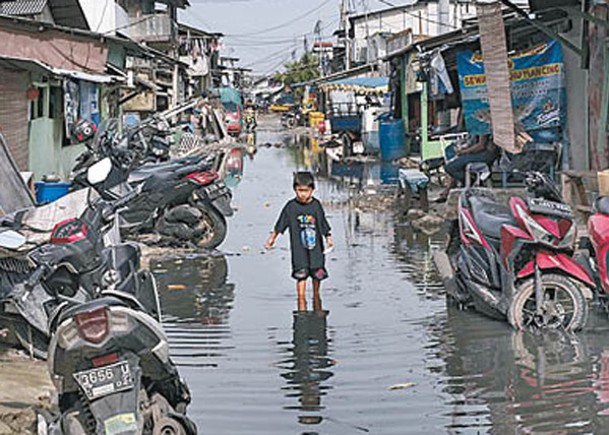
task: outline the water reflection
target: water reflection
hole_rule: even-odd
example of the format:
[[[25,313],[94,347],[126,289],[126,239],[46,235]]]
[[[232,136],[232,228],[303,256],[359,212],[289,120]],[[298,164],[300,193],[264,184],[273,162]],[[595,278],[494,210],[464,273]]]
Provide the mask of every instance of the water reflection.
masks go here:
[[[157,281],[163,313],[164,325],[170,340],[172,354],[178,364],[216,366],[208,358],[224,357],[227,349],[231,348],[224,343],[230,338],[229,317],[235,299],[235,284],[227,282],[228,272],[227,260],[224,255],[216,256],[192,256],[184,258],[167,259],[150,264]]]
[[[394,236],[390,251],[398,263],[398,269],[406,275],[411,283],[428,297],[434,299],[441,297],[445,294],[441,279],[435,267],[433,260],[433,249],[439,249],[444,243],[444,235],[439,233],[431,236],[425,234],[412,228],[409,223],[404,220],[397,220],[394,225]]]
[[[293,316],[293,336],[291,346],[282,351],[287,356],[278,364],[282,371],[281,375],[286,381],[286,385],[282,389],[289,400],[297,399],[299,403],[283,406],[287,410],[299,410],[298,422],[302,424],[311,425],[319,424],[324,420],[320,412],[323,408],[322,398],[332,387],[323,383],[334,375],[330,369],[335,364],[328,355],[331,351],[331,342],[328,338],[327,329],[328,310],[294,311]]]
[[[329,157],[324,146],[319,139],[311,135],[296,135],[283,137],[283,144],[288,148],[288,152],[292,157],[296,168],[310,171],[319,176],[328,178],[361,188],[372,185],[397,185],[399,168],[391,162],[382,162],[372,158],[340,160]]]
[[[609,421],[606,417],[609,413],[609,345],[594,332],[576,335],[560,331],[540,333],[514,331],[502,322],[489,320],[470,312],[463,312],[449,305],[446,317],[437,316],[429,327],[435,339],[430,348],[432,354],[442,360],[447,378],[441,382],[448,397],[447,403],[451,422],[447,427],[450,432],[471,429],[492,433],[608,433]],[[439,365],[435,362],[428,365],[437,371]]]

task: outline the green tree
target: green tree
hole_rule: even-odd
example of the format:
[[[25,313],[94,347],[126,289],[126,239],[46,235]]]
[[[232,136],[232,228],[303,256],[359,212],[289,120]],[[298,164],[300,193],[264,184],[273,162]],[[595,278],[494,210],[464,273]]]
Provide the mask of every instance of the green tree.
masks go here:
[[[285,72],[278,73],[275,75],[275,79],[289,85],[296,83],[309,81],[319,77],[319,60],[313,53],[307,52],[309,53],[304,53],[300,60],[294,62],[290,62],[284,65],[285,69]]]

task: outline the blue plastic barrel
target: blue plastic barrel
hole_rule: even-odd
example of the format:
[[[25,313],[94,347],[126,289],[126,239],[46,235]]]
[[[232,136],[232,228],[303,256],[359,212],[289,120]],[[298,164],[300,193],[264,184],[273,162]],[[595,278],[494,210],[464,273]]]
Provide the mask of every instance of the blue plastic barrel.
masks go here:
[[[38,204],[44,204],[52,202],[65,195],[69,192],[70,186],[71,184],[68,182],[41,182],[43,181],[35,183],[36,200]]]
[[[389,162],[386,161],[381,163],[380,168],[380,176],[382,185],[397,185],[399,182],[399,167]]]
[[[390,118],[382,119],[379,120],[379,136],[381,160],[386,161],[392,161],[405,156],[406,154],[405,133],[403,121],[400,119],[394,119]]]

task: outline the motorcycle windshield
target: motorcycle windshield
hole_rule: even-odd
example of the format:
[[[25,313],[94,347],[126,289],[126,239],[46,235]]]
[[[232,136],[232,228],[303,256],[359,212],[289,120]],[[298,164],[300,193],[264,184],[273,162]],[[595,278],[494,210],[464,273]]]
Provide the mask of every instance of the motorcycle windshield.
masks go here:
[[[119,124],[117,118],[110,118],[101,122],[91,143],[91,148],[93,152],[99,152],[105,142],[106,142],[117,136],[119,132]]]

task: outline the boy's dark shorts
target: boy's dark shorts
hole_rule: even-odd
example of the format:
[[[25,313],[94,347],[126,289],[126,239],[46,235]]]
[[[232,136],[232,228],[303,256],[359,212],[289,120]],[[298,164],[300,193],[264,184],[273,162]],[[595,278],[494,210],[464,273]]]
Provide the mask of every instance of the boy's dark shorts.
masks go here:
[[[291,276],[295,279],[299,281],[301,280],[305,280],[309,277],[315,280],[321,281],[328,278],[328,274],[325,268],[321,267],[322,268],[312,269],[306,268],[294,270]]]

